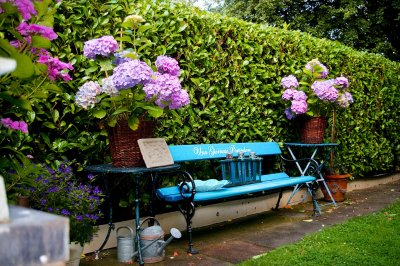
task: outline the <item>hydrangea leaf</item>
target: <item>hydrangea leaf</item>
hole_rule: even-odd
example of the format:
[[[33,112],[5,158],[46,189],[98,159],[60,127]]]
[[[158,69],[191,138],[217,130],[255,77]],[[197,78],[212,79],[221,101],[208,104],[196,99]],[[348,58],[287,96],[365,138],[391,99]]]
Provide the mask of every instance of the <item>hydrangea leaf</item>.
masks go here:
[[[107,113],[105,110],[101,109],[98,109],[94,111],[93,110],[93,114],[96,118],[101,119],[105,117]]]
[[[131,116],[128,120],[128,126],[133,130],[137,130],[139,127],[140,122],[138,118],[135,116]]]

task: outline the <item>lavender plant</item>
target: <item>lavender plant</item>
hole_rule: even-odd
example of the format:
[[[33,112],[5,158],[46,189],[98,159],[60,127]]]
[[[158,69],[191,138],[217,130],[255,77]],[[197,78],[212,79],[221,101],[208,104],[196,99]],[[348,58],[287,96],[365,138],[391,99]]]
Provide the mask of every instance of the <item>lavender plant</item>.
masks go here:
[[[102,215],[100,208],[103,201],[102,192],[98,187],[91,184],[94,180],[93,175],[89,175],[86,182],[79,181],[74,174],[70,163],[65,162],[60,164],[54,169],[47,167],[47,173],[39,176],[35,179],[36,184],[26,190],[29,190],[31,208],[68,217],[70,224],[70,242],[76,242],[82,245],[91,241],[93,236],[98,230],[96,223]]]
[[[306,114],[310,116],[325,116],[333,109],[337,107],[346,108],[353,102],[352,94],[348,90],[348,78],[341,76],[334,79],[327,79],[329,72],[327,67],[318,61],[318,59],[313,59],[304,66],[300,83],[294,75],[290,75],[282,78],[281,83],[282,87],[285,89],[282,95],[282,99],[290,102],[290,106],[285,110],[285,114],[288,119],[292,119],[299,115]]]
[[[107,125],[113,127],[120,119],[127,120],[131,130],[136,130],[139,125],[140,118],[157,118],[161,116],[164,108],[173,109],[178,109],[190,103],[189,95],[186,90],[182,89],[179,78],[180,70],[178,62],[173,58],[164,55],[158,57],[155,63],[157,73],[145,62],[141,60],[136,48],[136,35],[141,23],[145,22],[143,18],[137,15],[131,15],[124,19],[123,25],[128,33],[132,34],[133,38],[131,42],[133,48],[123,49],[121,40],[129,40],[130,37],[121,37],[120,46],[113,36],[105,36],[85,42],[83,52],[84,56],[99,63],[106,76],[98,81],[88,81],[81,86],[75,96],[76,104],[85,109],[89,109],[96,118],[107,120]]]

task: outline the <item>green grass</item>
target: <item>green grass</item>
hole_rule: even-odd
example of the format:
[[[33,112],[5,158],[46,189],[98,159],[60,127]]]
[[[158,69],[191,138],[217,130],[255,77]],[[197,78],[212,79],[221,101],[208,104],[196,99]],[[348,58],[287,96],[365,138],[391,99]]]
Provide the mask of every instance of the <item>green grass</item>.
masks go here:
[[[295,244],[283,246],[261,256],[246,261],[238,265],[308,265],[356,265],[360,266],[369,265],[400,265],[400,201],[398,201],[379,212],[364,216],[354,218],[342,224],[336,225],[311,235],[306,236],[303,240]]]

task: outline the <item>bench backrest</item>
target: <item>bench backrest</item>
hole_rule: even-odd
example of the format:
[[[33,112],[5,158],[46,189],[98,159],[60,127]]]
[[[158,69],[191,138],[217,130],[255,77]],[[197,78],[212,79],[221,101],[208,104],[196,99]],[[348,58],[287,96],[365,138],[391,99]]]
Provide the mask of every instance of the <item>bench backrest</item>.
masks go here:
[[[179,145],[169,145],[168,147],[173,158],[174,162],[194,161],[198,160],[221,159],[225,158],[227,153],[232,153],[236,158],[239,152],[243,152],[247,157],[250,152],[254,152],[258,156],[276,155],[281,154],[281,150],[277,142],[251,142],[249,143],[230,143],[208,144]]]

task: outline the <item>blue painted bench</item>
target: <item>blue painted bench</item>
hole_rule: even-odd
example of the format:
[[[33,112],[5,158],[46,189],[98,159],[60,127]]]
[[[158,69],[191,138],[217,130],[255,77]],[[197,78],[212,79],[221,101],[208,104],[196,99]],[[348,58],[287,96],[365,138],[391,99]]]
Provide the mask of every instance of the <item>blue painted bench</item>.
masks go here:
[[[185,218],[186,222],[189,241],[189,245],[188,252],[194,254],[198,252],[193,248],[191,223],[195,213],[195,208],[196,204],[236,198],[241,197],[254,195],[260,192],[271,191],[279,192],[278,200],[276,206],[276,210],[279,206],[279,203],[281,199],[283,190],[303,184],[307,187],[307,192],[311,195],[314,205],[314,213],[317,205],[312,187],[313,183],[317,180],[314,173],[306,173],[306,175],[292,177],[283,172],[261,175],[261,182],[236,186],[224,187],[217,190],[200,192],[196,191],[196,186],[192,177],[189,172],[182,170],[178,172],[180,176],[176,186],[159,188],[156,188],[155,193],[159,199],[169,204],[176,204]],[[234,143],[212,144],[184,145],[170,145],[169,149],[175,163],[186,162],[191,162],[205,160],[225,159],[227,153],[232,153],[235,158],[240,151],[247,155],[251,152],[255,152],[257,156],[263,157],[268,156],[279,156],[286,161],[295,162],[300,160],[287,160],[281,156],[281,150],[277,142],[252,142],[250,143]],[[312,170],[318,170],[318,165],[309,168]],[[311,161],[312,164],[318,164],[311,159],[299,159]],[[214,177],[218,180],[222,177]]]

